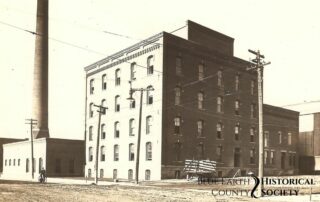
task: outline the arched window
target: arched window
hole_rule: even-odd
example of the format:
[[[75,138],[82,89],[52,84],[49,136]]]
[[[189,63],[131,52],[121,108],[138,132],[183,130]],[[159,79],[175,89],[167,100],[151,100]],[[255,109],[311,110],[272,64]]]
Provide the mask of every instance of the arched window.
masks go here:
[[[120,96],[118,95],[116,96],[115,97],[115,112],[119,112],[120,110]]]
[[[16,160],[17,159],[13,159],[13,166],[15,166]]]
[[[39,174],[42,169],[43,167],[43,159],[41,158],[39,158],[39,163],[38,170]]]
[[[135,134],[135,120],[134,119],[130,119],[129,122],[129,136],[134,136]]]
[[[121,81],[120,73],[120,69],[116,69],[115,72],[115,84],[116,86],[120,85]]]
[[[9,166],[11,166],[11,159],[9,159]]]
[[[223,126],[221,122],[218,122],[216,126],[217,135],[217,139],[222,139],[222,128]]]
[[[102,107],[106,107],[107,103],[106,105],[106,99],[102,99],[101,104]],[[104,108],[102,108],[102,113],[105,114],[106,114],[106,109]]]
[[[92,141],[93,139],[93,126],[90,126],[89,129],[89,141]]]
[[[102,169],[100,169],[100,178],[104,178],[104,170]]]
[[[105,139],[106,137],[106,129],[104,128],[106,128],[104,123],[103,125],[102,123],[101,128],[101,139]]]
[[[107,88],[107,78],[106,74],[103,74],[102,77],[102,90],[106,90]]]
[[[93,103],[90,103],[89,106],[89,117],[92,118],[93,116],[93,112],[94,114],[93,109]]]
[[[180,134],[181,132],[181,117],[175,117],[174,120],[174,134]]]
[[[29,159],[27,157],[26,162],[26,171],[28,174],[29,170],[30,165],[29,166],[30,162],[29,164]]]
[[[94,79],[91,79],[90,82],[90,88],[89,91],[90,89],[90,94],[94,94]]]
[[[147,142],[146,145],[146,159],[147,161],[151,161],[152,159],[152,143],[151,142]]]
[[[146,134],[150,134],[151,133],[152,123],[152,116],[147,116],[146,119]]]
[[[132,143],[130,144],[129,145],[129,161],[134,161],[134,144]]]
[[[150,180],[151,176],[151,171],[147,169],[145,172],[145,180]]]
[[[178,85],[175,89],[175,105],[180,105],[181,103],[181,87],[179,86]]]
[[[119,145],[114,145],[114,161],[119,161]]]
[[[134,170],[130,169],[128,171],[128,180],[132,180],[133,178],[133,171]]]
[[[93,148],[91,147],[89,147],[88,156],[89,161],[93,161]]]
[[[148,86],[147,89],[147,104],[150,105],[153,103],[153,95],[152,90],[153,92],[153,87],[152,86]]]
[[[147,59],[147,74],[149,75],[153,74],[154,67],[153,64],[153,57],[151,54]]]
[[[100,161],[105,161],[105,146],[101,146],[101,150],[100,148],[101,152]]]
[[[130,64],[130,80],[133,81],[136,79],[135,75],[135,71],[136,63],[134,62]]]
[[[219,113],[223,112],[223,98],[220,96],[218,96],[217,99],[217,112]]]
[[[202,91],[198,93],[198,109],[203,109],[204,94]]]
[[[198,65],[198,78],[201,82],[204,78],[204,64],[202,63]]]
[[[5,161],[5,166],[7,166],[7,158]]]
[[[118,121],[114,123],[114,136],[115,138],[119,138],[120,134],[120,124]]]
[[[20,166],[20,159],[18,159],[18,166]]]

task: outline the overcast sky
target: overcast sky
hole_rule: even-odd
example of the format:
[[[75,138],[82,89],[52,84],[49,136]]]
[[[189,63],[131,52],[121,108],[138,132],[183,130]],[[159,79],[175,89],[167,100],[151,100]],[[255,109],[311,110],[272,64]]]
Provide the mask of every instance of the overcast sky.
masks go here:
[[[265,90],[264,99],[266,103],[278,106],[315,100],[320,100],[319,81],[320,66],[316,59],[319,57],[320,37],[320,2],[316,0],[303,1],[287,0],[267,0],[263,1],[253,0],[233,0],[181,1],[163,0],[159,1],[143,0],[128,1],[114,0],[50,0],[49,11],[49,71],[49,127],[51,137],[83,139],[84,131],[85,72],[82,68],[100,59],[161,31],[171,31],[184,25],[188,19],[235,38],[234,50],[235,56],[246,60],[252,57],[247,51],[248,47],[255,50],[259,49],[272,64],[266,67],[264,80]],[[29,129],[24,120],[31,117],[31,105],[34,46],[35,37],[31,34],[3,24],[7,23],[30,31],[35,31],[36,0],[0,0],[0,90],[1,94],[0,105],[0,137],[24,138],[29,136]],[[104,33],[104,31],[116,33],[131,37],[129,38],[116,36]],[[56,40],[64,41],[69,44],[61,43]]]

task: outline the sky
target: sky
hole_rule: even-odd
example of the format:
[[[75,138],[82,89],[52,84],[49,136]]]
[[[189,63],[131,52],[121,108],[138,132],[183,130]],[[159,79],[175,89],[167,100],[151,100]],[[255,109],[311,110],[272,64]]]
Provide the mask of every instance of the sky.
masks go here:
[[[318,57],[320,44],[320,14],[318,10],[320,1],[314,0],[303,1],[299,0],[227,0],[223,1],[213,0],[186,1],[178,0],[174,1],[170,0],[153,1],[149,0],[50,0],[49,5],[49,122],[50,136],[56,138],[83,139],[84,132],[85,73],[83,68],[88,65],[157,33],[164,31],[170,32],[185,25],[188,19],[234,38],[234,56],[247,60],[253,56],[248,53],[248,49],[259,50],[265,55],[266,61],[270,61],[271,65],[266,66],[264,72],[264,103],[280,106],[298,103],[304,103],[320,99],[320,93],[318,89],[320,66],[316,61]],[[30,136],[29,126],[25,124],[25,119],[31,118],[32,96],[32,82],[35,36],[22,30],[34,31],[36,22],[36,0],[0,0],[0,90],[1,94],[0,105],[0,137],[25,138]],[[313,110],[320,111],[320,105],[315,105]],[[127,37],[108,34],[106,32],[116,33]],[[299,110],[303,113],[304,109],[300,106]]]

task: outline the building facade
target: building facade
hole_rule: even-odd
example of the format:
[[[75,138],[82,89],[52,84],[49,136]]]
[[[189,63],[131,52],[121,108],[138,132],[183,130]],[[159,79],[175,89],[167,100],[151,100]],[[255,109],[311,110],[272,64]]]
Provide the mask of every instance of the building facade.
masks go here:
[[[257,90],[256,73],[247,71],[248,62],[233,56],[233,45],[234,39],[188,20],[187,26],[182,37],[163,32],[86,67],[86,154],[86,176],[94,176],[95,160],[98,124],[98,114],[94,105],[102,105],[109,108],[102,117],[100,126],[101,132],[99,151],[99,167],[98,171],[101,178],[134,179],[137,146],[137,135],[139,115],[140,93],[136,92],[133,96],[135,101],[129,101],[130,80],[133,88],[155,89],[145,93],[142,102],[143,106],[142,117],[139,179],[154,180],[169,178],[179,178],[183,176],[184,159],[210,159],[218,162],[217,175],[225,176],[238,169],[244,174],[250,170],[256,170],[258,161],[257,108]],[[286,121],[298,120],[298,113],[293,113],[281,119],[280,125],[288,125]],[[292,132],[292,139],[298,138],[298,128]],[[272,121],[274,115],[271,114],[268,118]],[[288,146],[283,144],[284,149]]]
[[[49,138],[36,138],[33,143],[33,163],[34,179],[38,179],[39,174],[42,168],[45,168],[47,177],[62,177],[83,176],[84,163],[84,145],[82,140],[73,140]],[[2,177],[5,179],[31,179],[32,175],[31,148],[31,141],[22,141],[20,142],[9,143],[3,145],[3,173]]]

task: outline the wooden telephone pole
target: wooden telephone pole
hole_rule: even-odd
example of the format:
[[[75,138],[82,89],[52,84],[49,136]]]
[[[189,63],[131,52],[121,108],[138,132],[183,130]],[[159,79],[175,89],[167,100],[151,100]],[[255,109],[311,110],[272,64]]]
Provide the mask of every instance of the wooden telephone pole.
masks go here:
[[[30,118],[32,119],[26,119],[27,123],[24,124],[29,124],[30,126],[30,133],[31,149],[31,166],[32,164],[31,169],[32,179],[34,179],[34,158],[33,143],[33,126],[36,125],[37,125],[37,120]]]
[[[98,170],[99,156],[99,151],[100,135],[100,130],[101,120],[101,116],[102,114],[106,114],[106,111],[108,108],[101,105],[92,105],[100,109],[97,110],[98,114],[99,112],[99,116],[97,135],[96,151],[95,168],[95,184],[98,184],[98,172],[99,168]]]
[[[131,83],[131,81],[129,81],[130,85],[130,89],[129,93],[130,97],[129,96],[128,100],[133,100],[132,95],[134,92],[139,91],[140,91],[140,101],[139,118],[138,134],[137,143],[137,151],[136,162],[135,175],[135,180],[137,185],[139,182],[139,169],[140,151],[140,147],[141,131],[142,113],[143,92],[146,91],[152,91],[155,89],[151,88],[132,88]]]
[[[257,190],[258,190],[258,196],[261,197],[263,186],[262,181],[264,169],[264,144],[263,123],[263,70],[264,66],[271,64],[270,62],[267,63],[263,61],[264,57],[260,52],[258,49],[258,51],[254,51],[249,49],[248,51],[256,56],[256,58],[252,60],[251,61],[250,59],[251,65],[247,70],[253,70],[257,71],[258,91],[258,103],[259,123],[259,169],[258,176],[260,180],[260,184]]]

